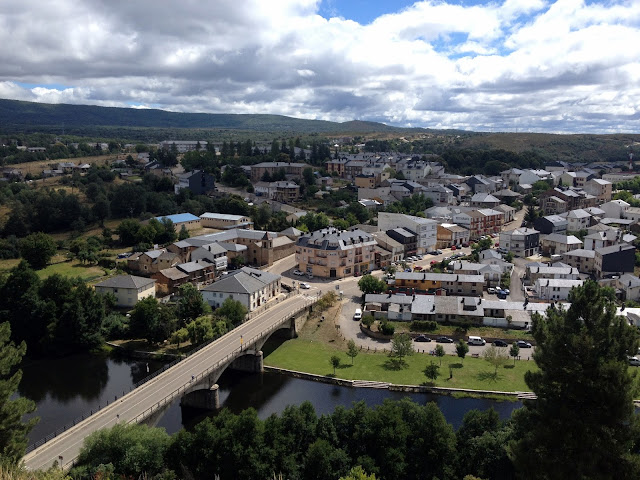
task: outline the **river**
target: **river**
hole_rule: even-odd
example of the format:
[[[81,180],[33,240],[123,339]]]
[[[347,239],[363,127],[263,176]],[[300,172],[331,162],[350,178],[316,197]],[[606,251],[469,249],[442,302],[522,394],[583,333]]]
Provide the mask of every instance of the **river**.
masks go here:
[[[129,390],[136,383],[163,366],[162,362],[130,359],[114,356],[81,354],[63,358],[32,361],[23,366],[23,378],[19,388],[19,394],[36,402],[37,409],[32,416],[40,416],[40,421],[30,433],[28,443],[33,443],[113,400]],[[221,405],[235,412],[251,407],[256,409],[260,418],[265,418],[274,413],[279,413],[288,405],[310,401],[319,414],[331,413],[338,405],[349,407],[353,402],[362,400],[368,405],[373,406],[382,403],[384,399],[398,400],[407,396],[418,403],[436,402],[448,421],[457,428],[468,410],[494,408],[502,418],[508,418],[513,410],[522,405],[518,402],[501,402],[489,399],[456,398],[432,394],[408,394],[380,389],[350,388],[304,380],[267,372],[263,374],[247,374],[228,370],[219,380]],[[188,428],[208,415],[198,411],[182,409],[177,399],[158,421],[157,426],[165,428],[170,434],[176,432],[184,426]]]

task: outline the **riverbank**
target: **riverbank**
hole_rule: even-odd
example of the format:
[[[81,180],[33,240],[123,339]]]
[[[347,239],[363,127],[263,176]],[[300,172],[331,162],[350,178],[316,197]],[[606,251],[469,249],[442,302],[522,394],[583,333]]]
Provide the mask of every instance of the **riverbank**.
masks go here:
[[[423,372],[426,366],[433,362],[438,365],[440,374],[432,386],[449,389],[504,392],[515,393],[529,390],[523,378],[526,371],[538,369],[533,361],[512,361],[497,370],[483,359],[468,357],[463,360],[456,356],[434,357],[428,354],[418,353],[404,358],[403,364],[399,365],[388,356],[388,352],[374,352],[361,349],[353,361],[346,354],[346,349],[338,342],[337,346],[301,337],[283,343],[267,356],[264,361],[266,366],[324,376],[333,376],[338,379],[383,382],[398,385],[422,386],[427,380]],[[335,369],[335,376],[329,359],[336,354],[340,359],[340,365]]]
[[[405,385],[371,381],[355,380],[347,380],[338,378],[332,375],[318,375],[275,367],[265,366],[265,371],[307,380],[330,384],[355,388],[368,388],[385,389],[393,392],[416,393],[430,393],[444,395],[449,395],[458,398],[488,398],[500,401],[519,401],[518,392],[510,392],[490,390],[476,390],[456,388],[439,387],[426,385]]]

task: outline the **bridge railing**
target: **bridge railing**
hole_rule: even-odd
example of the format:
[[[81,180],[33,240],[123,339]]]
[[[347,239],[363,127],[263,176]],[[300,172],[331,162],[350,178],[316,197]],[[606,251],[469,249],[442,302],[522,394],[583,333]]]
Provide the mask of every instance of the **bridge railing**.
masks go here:
[[[74,426],[98,412],[112,403],[107,400],[104,405],[99,403],[97,408],[81,415],[68,422],[61,427],[57,428],[54,432],[50,433],[26,447],[25,453],[28,453],[52,440]],[[199,345],[185,354],[184,357],[176,359],[170,363],[165,365],[160,369],[149,375],[130,387],[128,392],[123,391],[121,397],[115,396],[114,402],[121,398],[130,392],[166,371],[185,359],[224,336],[231,332],[226,332],[225,334],[219,335]],[[315,300],[305,302],[303,306],[296,310],[292,313],[285,315],[282,319],[295,315],[315,302]],[[257,336],[245,343],[252,344],[261,336]],[[219,363],[214,367],[207,369],[206,376],[214,369],[219,367]],[[171,395],[178,395],[173,392],[166,397],[161,401],[165,401]],[[269,333],[276,329],[272,326],[268,330]],[[274,325],[279,328],[279,322]],[[189,386],[190,382],[184,385]],[[151,411],[145,414],[150,415]],[[241,352],[242,347],[238,348]]]
[[[155,404],[133,418],[127,423],[138,423],[168,404],[181,394],[216,370],[236,359],[242,352],[250,349],[249,345],[256,343],[259,340],[279,329],[282,322],[289,318],[293,317],[318,300],[307,300],[304,305],[290,313],[281,317],[281,319],[259,334],[254,336],[248,341],[235,349],[213,365],[209,367],[203,372],[186,381],[183,385],[179,387],[164,397]]]

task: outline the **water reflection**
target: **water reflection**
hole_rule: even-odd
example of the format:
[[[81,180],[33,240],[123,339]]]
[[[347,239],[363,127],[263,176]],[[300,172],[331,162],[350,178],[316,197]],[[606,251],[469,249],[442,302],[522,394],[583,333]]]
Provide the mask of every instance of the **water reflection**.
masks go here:
[[[109,368],[107,362],[107,357],[98,355],[74,355],[68,357],[34,361],[22,367],[23,377],[18,390],[20,396],[26,397],[38,403],[48,396],[61,404],[65,404],[74,400],[78,397],[86,401],[91,401],[99,398],[109,380]]]

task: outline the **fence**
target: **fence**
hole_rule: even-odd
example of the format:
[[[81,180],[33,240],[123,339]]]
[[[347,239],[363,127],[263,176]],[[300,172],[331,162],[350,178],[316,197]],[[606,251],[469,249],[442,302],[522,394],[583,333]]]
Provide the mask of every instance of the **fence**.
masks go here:
[[[50,441],[84,420],[103,409],[137,388],[163,373],[185,359],[191,356],[222,337],[227,334],[232,332],[233,330],[222,335],[219,335],[189,351],[184,357],[175,360],[131,386],[128,392],[123,391],[122,396],[115,396],[114,401],[112,402],[107,401],[104,405],[99,404],[96,409],[77,417],[71,421],[30,445],[26,449],[25,453],[28,453]],[[245,345],[251,345],[264,336],[271,333],[275,330],[279,329],[282,322],[304,310],[318,300],[306,300],[303,306],[284,316],[267,330],[255,336],[222,360],[218,361],[214,366],[210,367],[202,374],[195,377],[195,382],[207,375],[225,363],[230,357],[248,349]],[[134,418],[133,423],[145,418],[160,407],[165,405],[181,392],[191,385],[193,381],[191,381],[182,386],[159,401],[156,407],[151,407]]]

